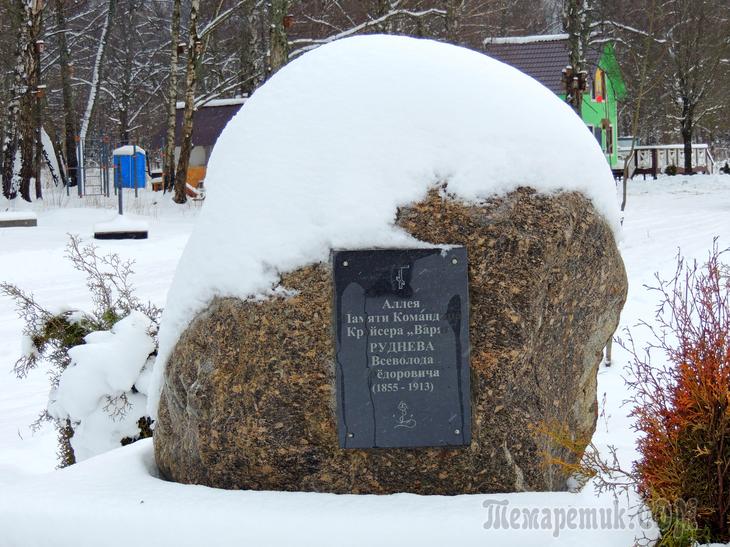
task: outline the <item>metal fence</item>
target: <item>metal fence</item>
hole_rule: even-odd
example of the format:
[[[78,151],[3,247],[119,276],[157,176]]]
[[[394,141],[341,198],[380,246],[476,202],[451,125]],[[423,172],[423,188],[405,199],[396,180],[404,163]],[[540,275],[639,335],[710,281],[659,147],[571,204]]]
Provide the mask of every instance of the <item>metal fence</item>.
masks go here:
[[[83,142],[78,142],[77,150],[78,154],[78,190],[79,196],[110,196],[111,189],[110,178],[110,171],[112,160],[112,147],[108,135],[95,138],[88,138]]]

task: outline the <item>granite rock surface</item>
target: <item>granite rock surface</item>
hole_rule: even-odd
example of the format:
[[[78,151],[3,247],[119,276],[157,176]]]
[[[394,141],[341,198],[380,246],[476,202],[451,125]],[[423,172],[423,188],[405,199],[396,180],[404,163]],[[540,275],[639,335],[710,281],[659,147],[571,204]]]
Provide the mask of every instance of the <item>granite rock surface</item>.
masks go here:
[[[281,285],[295,294],[260,300],[216,299],[194,320],[180,338],[167,364],[154,438],[156,461],[164,478],[221,488],[349,493],[386,493],[451,494],[555,490],[565,490],[566,472],[549,460],[575,461],[580,455],[554,439],[566,436],[578,446],[586,446],[594,432],[597,416],[596,380],[604,346],[614,332],[628,291],[625,270],[610,227],[580,193],[541,195],[526,187],[476,204],[460,203],[443,188],[432,190],[422,202],[398,210],[397,224],[423,242],[466,246],[469,257],[472,441],[468,447],[444,448],[346,450],[339,448],[336,428],[331,269],[323,262],[281,275]]]

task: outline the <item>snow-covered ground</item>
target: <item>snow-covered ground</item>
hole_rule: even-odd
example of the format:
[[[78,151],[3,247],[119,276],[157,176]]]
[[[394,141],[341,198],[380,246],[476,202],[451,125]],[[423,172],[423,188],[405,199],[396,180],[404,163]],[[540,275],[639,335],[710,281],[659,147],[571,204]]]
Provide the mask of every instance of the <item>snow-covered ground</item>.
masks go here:
[[[150,239],[137,241],[96,241],[92,239],[95,225],[116,218],[114,199],[88,198],[80,200],[74,196],[69,200],[70,207],[56,208],[40,203],[33,204],[39,220],[36,228],[0,228],[0,281],[8,281],[32,292],[41,304],[52,309],[70,308],[90,309],[91,305],[83,274],[74,270],[64,255],[68,234],[79,234],[86,243],[94,242],[103,254],[113,252],[136,261],[134,283],[141,298],[163,306],[174,268],[191,231],[198,208],[194,205],[177,208],[172,204],[156,205],[160,195],[145,194],[136,202],[128,194],[129,210],[145,211],[146,215],[129,215],[130,220],[146,220],[149,225]],[[4,484],[30,473],[45,472],[55,467],[55,435],[49,426],[33,437],[27,427],[47,404],[48,380],[45,371],[35,370],[25,381],[16,380],[11,372],[12,366],[21,353],[20,334],[23,325],[16,316],[12,301],[2,298],[0,302],[0,493]]]
[[[406,495],[382,496],[339,496],[320,494],[226,491],[167,482],[157,478],[150,440],[101,455],[61,471],[55,471],[56,432],[49,426],[34,435],[27,428],[47,402],[48,382],[43,370],[17,381],[10,371],[21,349],[20,336],[22,325],[9,301],[0,299],[0,545],[273,545],[362,545],[383,544],[446,545],[631,545],[643,522],[629,516],[633,502],[622,498],[616,514],[611,496],[596,497],[590,484],[580,493],[535,493],[447,497]],[[677,177],[631,182],[621,244],[630,284],[628,301],[622,316],[622,328],[652,315],[655,300],[643,287],[657,270],[667,276],[672,272],[678,247],[689,258],[705,259],[714,236],[720,236],[720,247],[730,245],[730,176]],[[89,306],[83,279],[62,256],[68,232],[90,239],[94,224],[110,219],[111,211],[92,208],[39,209],[37,228],[0,228],[0,280],[11,281],[33,291],[40,302],[50,306]],[[135,283],[141,296],[163,306],[172,274],[195,219],[194,210],[177,211],[164,207],[151,209],[135,218],[149,222],[151,239],[140,241],[100,241],[98,247],[136,260]],[[615,346],[613,367],[599,370],[599,399],[604,402],[594,441],[600,447],[617,446],[622,464],[628,467],[636,456],[627,408],[620,406],[627,395],[620,375],[628,355]],[[539,509],[539,529],[521,530],[523,510]],[[603,507],[604,526],[597,512],[597,527],[582,525],[570,515],[589,514]],[[516,526],[510,523],[510,511],[521,511]],[[507,521],[491,522],[499,507]]]

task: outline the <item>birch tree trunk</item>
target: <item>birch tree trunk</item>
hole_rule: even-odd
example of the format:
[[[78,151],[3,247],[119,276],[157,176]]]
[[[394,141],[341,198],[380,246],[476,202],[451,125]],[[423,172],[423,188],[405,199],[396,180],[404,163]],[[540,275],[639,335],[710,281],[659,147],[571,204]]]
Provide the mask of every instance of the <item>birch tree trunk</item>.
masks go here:
[[[23,57],[25,80],[25,91],[21,98],[20,105],[19,143],[21,164],[20,169],[19,191],[22,199],[30,202],[30,182],[33,175],[35,154],[34,153],[34,137],[33,124],[34,118],[33,114],[35,98],[34,94],[37,84],[35,80],[36,74],[34,63],[34,52],[35,36],[33,20],[33,7],[37,0],[25,1],[24,3],[24,23],[28,28],[27,39],[24,45]]]
[[[175,184],[175,159],[174,155],[175,149],[176,111],[177,95],[177,72],[179,55],[178,50],[180,39],[180,24],[181,0],[173,0],[173,5],[171,25],[171,35],[170,73],[168,87],[167,118],[167,126],[165,146],[163,158],[163,193],[173,188]]]
[[[73,90],[71,83],[71,65],[66,33],[68,29],[65,18],[64,7],[65,0],[55,0],[55,6],[56,22],[58,30],[59,58],[64,124],[64,152],[67,171],[61,175],[67,185],[76,187],[78,163],[77,159],[76,140],[77,130]]]
[[[35,199],[42,199],[42,182],[41,178],[43,155],[42,122],[42,116],[44,89],[40,87],[41,75],[41,48],[39,44],[43,30],[43,9],[45,4],[45,0],[34,0],[32,4],[31,51],[31,56],[33,68],[31,89],[35,89],[33,109],[33,122],[34,144],[33,168],[35,179]]]
[[[40,148],[41,144],[40,131],[40,91],[38,87],[40,75],[40,56],[37,46],[42,28],[43,0],[24,0],[23,5],[23,24],[26,28],[24,41],[22,45],[22,57],[24,81],[23,86],[23,92],[20,98],[19,127],[18,126],[20,157],[21,161],[20,166],[19,191],[22,198],[27,201],[31,201],[31,181],[34,177],[36,181],[36,194],[40,193],[39,185],[40,181]]]
[[[6,123],[2,151],[2,179],[3,195],[10,200],[17,198],[19,186],[19,174],[16,165],[16,158],[19,150],[21,101],[27,90],[27,80],[25,56],[28,41],[29,31],[28,26],[25,21],[25,2],[21,0],[15,0],[12,5],[17,21],[17,37],[13,75],[12,95],[7,106]]]
[[[92,74],[90,90],[84,115],[82,119],[79,140],[82,146],[85,142],[86,138],[93,114],[101,83],[101,73],[103,62],[108,40],[109,31],[116,8],[116,0],[108,0],[108,5],[106,17],[103,25],[98,45]]]
[[[200,0],[192,0],[191,4],[185,89],[185,103],[181,135],[181,146],[180,155],[177,166],[173,201],[180,204],[187,202],[186,189],[187,172],[192,148],[193,117],[195,106],[194,102],[197,80],[197,68],[203,44],[198,34],[198,20],[200,5]]]
[[[180,154],[177,165],[173,202],[185,203],[187,199],[186,194],[187,175],[192,147],[193,116],[195,111],[195,97],[201,60],[212,37],[212,33],[236,11],[246,4],[246,0],[241,0],[228,9],[223,10],[225,0],[219,0],[217,6],[211,19],[205,28],[199,32],[198,25],[200,13],[200,0],[191,0],[185,88],[183,120],[182,124]]]
[[[265,79],[266,66],[263,45],[264,39],[260,38],[259,31],[263,17],[260,8],[255,6],[254,2],[248,2],[244,5],[244,9],[239,21],[240,25],[239,29],[240,41],[239,61],[240,65],[239,71],[240,85],[239,91],[242,96],[252,94],[254,90],[258,88]]]

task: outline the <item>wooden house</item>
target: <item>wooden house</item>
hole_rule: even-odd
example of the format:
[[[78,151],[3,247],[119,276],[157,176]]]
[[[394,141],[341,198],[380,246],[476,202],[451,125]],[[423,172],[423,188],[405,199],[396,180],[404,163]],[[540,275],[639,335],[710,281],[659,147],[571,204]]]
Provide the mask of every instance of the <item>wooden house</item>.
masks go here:
[[[612,169],[622,171],[623,167],[618,157],[618,129],[617,102],[625,97],[626,89],[616,60],[613,44],[607,43],[589,50],[586,54],[588,66],[588,86],[583,98],[582,118],[600,145]],[[484,45],[487,55],[512,66],[532,77],[563,99],[566,97],[562,71],[569,63],[569,43],[567,34],[557,34],[522,37],[492,38],[485,41]]]
[[[197,188],[205,178],[209,158],[217,140],[228,122],[240,109],[245,102],[247,98],[232,98],[212,100],[197,109],[194,113],[193,118],[192,148],[186,183],[193,188]],[[178,102],[176,111],[175,162],[179,160],[184,106],[184,102]],[[160,149],[164,147],[166,128],[162,127],[153,141]]]

